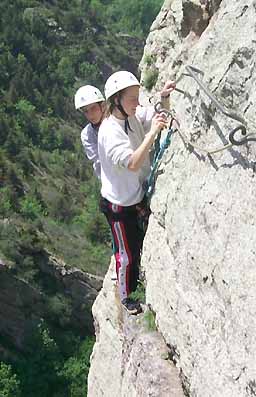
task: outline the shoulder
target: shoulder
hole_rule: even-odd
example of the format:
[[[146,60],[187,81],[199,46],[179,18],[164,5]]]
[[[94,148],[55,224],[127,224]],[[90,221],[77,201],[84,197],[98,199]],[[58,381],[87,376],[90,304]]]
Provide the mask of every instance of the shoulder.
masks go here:
[[[98,135],[99,139],[100,138],[106,133],[106,130],[108,130],[110,126],[109,119],[107,118],[105,118],[102,122],[99,128]]]
[[[86,138],[84,137],[88,136],[88,131],[90,131],[90,129],[91,125],[89,124],[88,124],[82,129],[81,134],[81,139]]]
[[[89,124],[82,130],[81,135],[81,140],[83,144],[96,144],[98,140],[98,135],[97,131],[93,128],[91,124]]]
[[[155,111],[153,106],[144,107],[139,105],[136,109],[136,117],[143,123],[147,120],[149,120],[153,118]]]
[[[110,116],[109,118],[104,119],[100,126],[98,138],[99,146],[104,146],[105,148],[112,149],[116,147],[129,144],[129,138],[128,136],[118,122]]]
[[[107,127],[118,127],[119,125],[117,121],[116,122],[115,118],[110,115],[110,116],[105,118],[102,122],[100,128],[100,129]]]
[[[116,135],[117,134],[124,134],[126,135],[123,129],[122,128],[115,119],[110,116],[106,118],[102,121],[102,122],[99,129],[99,137],[102,136],[109,136],[111,135],[112,137]]]

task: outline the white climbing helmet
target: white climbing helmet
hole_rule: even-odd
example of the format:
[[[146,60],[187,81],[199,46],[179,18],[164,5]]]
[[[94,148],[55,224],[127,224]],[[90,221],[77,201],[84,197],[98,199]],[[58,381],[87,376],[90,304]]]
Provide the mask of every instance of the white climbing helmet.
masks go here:
[[[99,89],[93,86],[89,85],[85,85],[85,86],[80,87],[77,91],[74,97],[75,106],[76,110],[88,105],[94,103],[105,101],[103,95]]]
[[[105,84],[105,96],[108,100],[111,96],[120,91],[131,86],[140,86],[140,84],[138,80],[131,72],[125,71],[120,71],[113,73],[107,80]]]

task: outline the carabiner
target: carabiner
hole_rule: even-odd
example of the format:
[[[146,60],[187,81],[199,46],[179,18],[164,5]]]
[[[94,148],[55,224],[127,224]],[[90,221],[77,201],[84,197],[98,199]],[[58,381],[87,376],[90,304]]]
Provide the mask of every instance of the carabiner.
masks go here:
[[[164,113],[166,117],[172,116],[172,115],[171,111],[170,111],[166,109],[161,107],[162,105],[161,101],[160,101],[156,103],[154,107],[155,112],[159,114]]]

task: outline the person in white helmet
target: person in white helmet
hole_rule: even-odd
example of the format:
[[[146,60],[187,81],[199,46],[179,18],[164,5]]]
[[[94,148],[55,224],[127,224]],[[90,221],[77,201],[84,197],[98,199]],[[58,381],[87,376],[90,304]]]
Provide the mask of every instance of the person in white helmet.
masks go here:
[[[149,153],[157,135],[167,125],[165,114],[151,114],[150,123],[146,122],[145,117],[141,117],[137,112],[139,103],[139,91],[140,83],[134,75],[127,71],[120,71],[111,75],[106,82],[105,86],[106,108],[106,116],[100,126],[98,140],[99,159],[101,164],[101,196],[100,208],[105,215],[111,228],[114,247],[118,285],[121,302],[126,310],[131,314],[138,314],[142,310],[140,304],[129,297],[130,293],[136,289],[139,276],[139,268],[142,245],[147,226],[150,209],[146,200],[143,185],[150,173],[150,162]],[[167,82],[161,92],[162,104],[165,108],[169,108],[169,93],[174,87],[174,82]]]
[[[81,132],[81,139],[84,150],[87,157],[93,164],[93,168],[96,175],[100,180],[100,163],[98,155],[98,130],[103,118],[104,113],[105,109],[105,99],[103,95],[99,89],[90,85],[86,85],[79,88],[76,93],[74,99],[76,111],[77,110],[81,111],[89,122]]]

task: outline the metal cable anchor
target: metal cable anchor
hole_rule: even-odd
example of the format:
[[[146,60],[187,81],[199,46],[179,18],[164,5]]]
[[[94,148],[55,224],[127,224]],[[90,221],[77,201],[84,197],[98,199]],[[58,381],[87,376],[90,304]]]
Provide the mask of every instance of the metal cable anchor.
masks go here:
[[[251,141],[256,141],[255,135],[254,133],[247,134],[246,131],[246,129],[242,124],[231,131],[229,135],[229,140],[232,144],[237,146],[245,144]],[[235,134],[239,131],[241,131],[241,134],[245,137],[239,140],[235,138]]]
[[[177,79],[176,83],[181,80],[185,75],[192,78],[196,81],[199,86],[212,102],[216,107],[218,109],[225,115],[230,118],[243,124],[238,126],[231,131],[229,135],[229,140],[231,144],[237,146],[245,144],[252,141],[256,141],[255,133],[251,133],[247,134],[247,129],[246,131],[247,124],[246,120],[235,112],[225,108],[209,90],[198,76],[197,74],[204,75],[203,71],[191,65],[185,66],[187,73],[182,73],[178,79]],[[235,138],[235,135],[239,130],[244,137],[245,138],[239,139]],[[175,88],[174,90],[179,91],[177,92],[182,92],[182,90]],[[183,91],[184,95],[186,93]],[[228,145],[225,146],[228,147]]]

